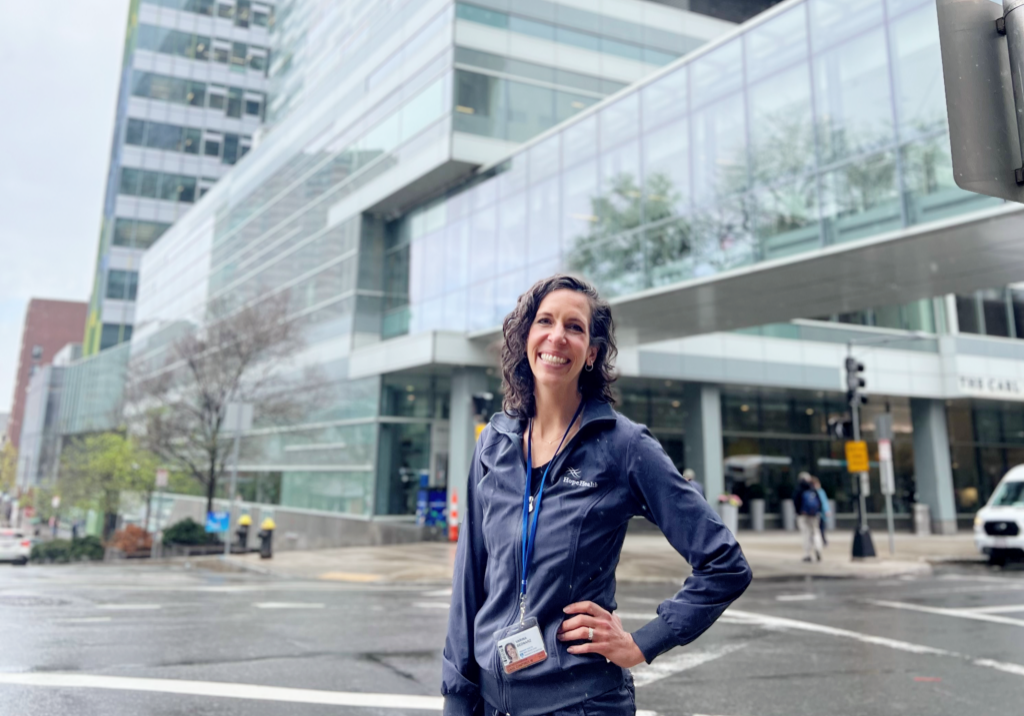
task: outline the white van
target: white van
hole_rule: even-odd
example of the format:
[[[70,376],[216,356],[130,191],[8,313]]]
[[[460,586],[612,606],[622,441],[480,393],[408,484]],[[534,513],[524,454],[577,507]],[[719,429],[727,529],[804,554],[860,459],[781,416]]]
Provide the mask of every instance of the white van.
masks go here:
[[[981,553],[987,555],[992,564],[1002,565],[1012,556],[1024,556],[1024,465],[1012,468],[1002,479],[988,502],[977,514],[974,521],[974,536],[976,545]]]

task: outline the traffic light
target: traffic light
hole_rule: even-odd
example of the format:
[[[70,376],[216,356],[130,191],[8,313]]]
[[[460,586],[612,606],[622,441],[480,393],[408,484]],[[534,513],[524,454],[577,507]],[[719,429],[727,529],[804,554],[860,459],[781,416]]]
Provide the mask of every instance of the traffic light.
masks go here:
[[[835,439],[844,441],[853,439],[853,425],[852,420],[845,418],[833,418],[828,421],[828,431],[831,437]]]
[[[865,378],[861,375],[865,369],[864,365],[852,357],[847,357],[845,362],[847,389],[847,403],[851,405],[867,403],[867,397],[862,392],[866,385]]]

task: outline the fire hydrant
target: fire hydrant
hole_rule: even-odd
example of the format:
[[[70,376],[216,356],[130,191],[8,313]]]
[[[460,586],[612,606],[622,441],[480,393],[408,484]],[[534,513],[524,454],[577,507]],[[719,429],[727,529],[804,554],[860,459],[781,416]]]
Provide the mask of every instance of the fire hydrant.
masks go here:
[[[268,517],[261,522],[261,529],[257,536],[261,539],[260,548],[260,555],[261,559],[267,559],[272,558],[272,543],[273,533],[276,526],[272,518]]]
[[[238,541],[238,548],[240,552],[245,553],[248,551],[247,543],[250,526],[252,525],[252,520],[251,516],[247,514],[243,514],[239,519],[236,533]]]

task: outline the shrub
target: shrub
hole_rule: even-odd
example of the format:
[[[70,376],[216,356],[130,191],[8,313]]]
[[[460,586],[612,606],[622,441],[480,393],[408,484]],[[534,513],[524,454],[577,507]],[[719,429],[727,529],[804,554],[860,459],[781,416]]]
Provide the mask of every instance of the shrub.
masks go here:
[[[71,544],[68,540],[60,539],[55,539],[50,541],[36,544],[32,547],[30,554],[30,561],[34,562],[53,563],[66,563],[70,561],[71,548]]]
[[[215,534],[205,532],[205,527],[190,518],[186,518],[165,529],[162,542],[166,546],[175,545],[209,545],[221,543],[219,537]]]
[[[127,554],[134,554],[142,552],[149,552],[152,547],[152,538],[146,530],[136,525],[128,525],[122,530],[115,532],[108,546],[118,549]]]
[[[72,561],[101,561],[104,559],[105,551],[103,544],[98,537],[89,535],[81,538],[76,538],[71,541],[70,552],[70,557]]]
[[[104,557],[104,547],[98,538],[93,536],[87,536],[70,540],[56,539],[34,545],[30,554],[30,561],[40,563],[67,563],[75,561],[102,561]]]

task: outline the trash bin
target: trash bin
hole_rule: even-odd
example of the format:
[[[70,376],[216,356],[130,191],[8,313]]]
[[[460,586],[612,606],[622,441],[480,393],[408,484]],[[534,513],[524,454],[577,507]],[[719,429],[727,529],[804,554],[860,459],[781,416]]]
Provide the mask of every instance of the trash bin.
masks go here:
[[[261,530],[258,534],[260,541],[260,555],[261,559],[267,559],[272,558],[272,545],[273,533],[276,527],[275,522],[269,517],[262,521],[261,526]]]
[[[931,525],[930,508],[928,504],[924,503],[915,503],[913,506],[914,524],[915,534],[927,536],[931,534]]]

